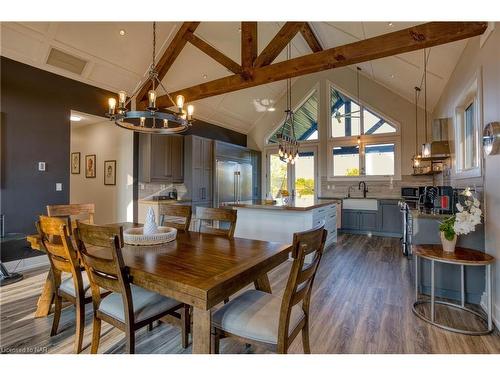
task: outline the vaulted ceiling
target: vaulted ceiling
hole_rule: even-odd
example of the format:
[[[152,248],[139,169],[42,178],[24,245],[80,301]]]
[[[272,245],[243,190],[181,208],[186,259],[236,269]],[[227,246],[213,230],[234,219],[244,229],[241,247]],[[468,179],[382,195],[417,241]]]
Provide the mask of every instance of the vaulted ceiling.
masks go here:
[[[113,91],[125,90],[130,94],[143,81],[151,61],[152,49],[151,22],[46,22],[34,23],[1,23],[1,54],[15,60],[71,78]],[[285,91],[285,80],[196,101],[196,117],[242,132],[247,133],[266,111]],[[362,63],[363,74],[409,100],[413,101],[414,87],[420,85],[423,72],[423,51],[416,51]],[[192,45],[187,43],[162,81],[168,90],[173,91],[234,74]],[[350,43],[413,26],[419,23],[393,22],[311,22],[312,29],[325,49]],[[463,40],[431,48],[428,63],[428,110],[432,109],[437,102],[467,42]],[[196,35],[239,64],[241,60],[240,43],[240,22],[202,22],[195,31]],[[52,48],[86,61],[80,74],[47,64],[47,60]],[[180,22],[158,22],[157,27],[157,57],[161,56],[181,26]],[[258,52],[260,53],[281,28],[285,22],[258,22]],[[310,48],[299,32],[292,41],[292,58],[312,53]],[[287,58],[284,50],[274,62],[282,61]]]

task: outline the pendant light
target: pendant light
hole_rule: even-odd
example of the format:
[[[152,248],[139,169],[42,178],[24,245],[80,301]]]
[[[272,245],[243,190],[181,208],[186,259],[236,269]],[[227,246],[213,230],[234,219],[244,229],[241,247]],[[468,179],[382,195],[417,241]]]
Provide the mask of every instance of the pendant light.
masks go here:
[[[424,49],[424,104],[424,110],[425,116],[424,120],[425,128],[425,142],[422,146],[422,157],[426,158],[431,157],[431,143],[428,143],[428,139],[427,118],[428,117],[427,110],[427,60],[428,56],[425,47]]]
[[[416,169],[420,167],[420,162],[421,156],[418,152],[418,100],[419,94],[421,90],[419,87],[416,86],[414,87],[415,91],[415,153],[412,159],[414,171],[414,173],[418,173]]]
[[[294,164],[298,158],[299,152],[299,144],[296,137],[294,125],[294,114],[291,105],[291,77],[287,81],[287,94],[286,98],[287,102],[287,106],[285,112],[285,119],[280,131],[277,135],[278,144],[279,144],[278,150],[279,158],[284,162]],[[287,59],[290,60],[291,56],[291,45],[289,42],[287,49]]]

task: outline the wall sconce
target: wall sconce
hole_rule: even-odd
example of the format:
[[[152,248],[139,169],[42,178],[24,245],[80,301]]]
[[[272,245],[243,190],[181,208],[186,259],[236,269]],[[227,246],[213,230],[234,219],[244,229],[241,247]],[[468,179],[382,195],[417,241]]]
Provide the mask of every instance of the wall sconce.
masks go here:
[[[485,156],[494,155],[500,154],[500,122],[493,122],[486,125],[483,132],[483,148]]]

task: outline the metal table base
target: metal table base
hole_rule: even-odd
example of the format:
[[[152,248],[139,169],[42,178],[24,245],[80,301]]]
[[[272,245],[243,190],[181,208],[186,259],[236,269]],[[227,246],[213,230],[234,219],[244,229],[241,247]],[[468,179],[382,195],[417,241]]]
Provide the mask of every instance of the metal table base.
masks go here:
[[[448,331],[469,335],[485,335],[491,333],[494,329],[492,321],[492,304],[491,269],[491,265],[486,265],[486,284],[487,306],[487,314],[485,315],[466,307],[465,304],[465,281],[464,264],[460,265],[461,269],[461,304],[457,304],[444,301],[436,301],[435,294],[435,260],[430,260],[431,264],[431,295],[430,299],[419,299],[419,268],[418,270],[419,257],[415,253],[415,302],[413,303],[412,310],[415,315],[421,319],[435,326]],[[435,304],[446,306],[470,313],[476,316],[482,320],[486,327],[484,330],[464,330],[438,323],[435,319]],[[417,310],[418,305],[430,304],[431,308],[430,318]]]

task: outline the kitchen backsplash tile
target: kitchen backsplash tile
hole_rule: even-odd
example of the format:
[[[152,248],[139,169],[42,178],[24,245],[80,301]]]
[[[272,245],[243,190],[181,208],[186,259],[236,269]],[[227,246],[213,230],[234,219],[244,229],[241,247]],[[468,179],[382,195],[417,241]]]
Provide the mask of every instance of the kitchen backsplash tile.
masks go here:
[[[187,190],[186,186],[182,183],[147,183],[139,182],[139,199],[145,199],[149,198],[153,196],[161,195],[165,195],[171,191],[175,188],[177,192],[178,199],[184,199],[187,194]]]

